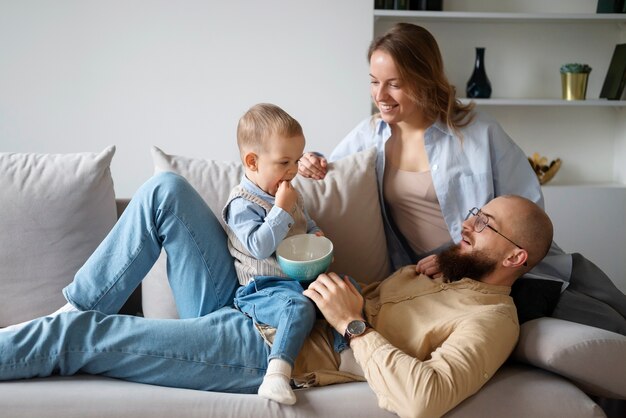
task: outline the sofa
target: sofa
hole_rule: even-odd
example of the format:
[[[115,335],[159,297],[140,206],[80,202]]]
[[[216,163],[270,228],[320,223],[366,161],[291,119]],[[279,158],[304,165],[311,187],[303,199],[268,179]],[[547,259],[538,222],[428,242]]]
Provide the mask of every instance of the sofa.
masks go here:
[[[101,152],[64,154],[0,153],[1,220],[0,251],[0,328],[52,312],[65,303],[60,292],[114,224],[129,200],[116,198],[110,167],[116,148],[111,146]],[[447,413],[445,417],[611,417],[624,412],[610,409],[626,399],[626,336],[594,327],[549,317],[539,317],[523,322],[517,347],[503,366],[480,390]],[[0,382],[0,416],[13,418],[28,417],[88,418],[95,417],[153,418],[164,417],[391,417],[395,415],[378,407],[376,396],[366,382],[297,389],[297,403],[293,406],[279,405],[256,396],[201,391],[155,386],[118,380],[100,376],[75,375]],[[369,150],[332,163],[325,180],[296,179],[294,183],[304,196],[308,210],[335,245],[335,257],[331,269],[351,275],[361,282],[380,280],[390,273],[375,177],[375,154]],[[231,187],[239,182],[242,172],[238,162],[222,162],[168,154],[155,147],[151,150],[156,172],[173,171],[187,178],[216,214],[220,213]],[[133,293],[120,313],[155,318],[177,318],[176,306],[167,282],[166,255],[162,255],[139,289]]]

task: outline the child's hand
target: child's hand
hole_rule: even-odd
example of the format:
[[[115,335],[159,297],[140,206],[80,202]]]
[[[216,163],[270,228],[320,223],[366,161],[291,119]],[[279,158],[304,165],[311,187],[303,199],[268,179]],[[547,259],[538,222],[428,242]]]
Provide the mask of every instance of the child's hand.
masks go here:
[[[289,181],[282,181],[279,185],[276,193],[275,200],[275,205],[279,207],[292,215],[295,210],[298,198],[298,194]]]
[[[323,231],[319,230],[315,232],[315,235],[319,237],[323,237],[324,235]]]
[[[441,270],[438,261],[437,255],[433,254],[420,260],[416,266],[416,272],[424,274],[431,277],[436,278],[441,274]]]

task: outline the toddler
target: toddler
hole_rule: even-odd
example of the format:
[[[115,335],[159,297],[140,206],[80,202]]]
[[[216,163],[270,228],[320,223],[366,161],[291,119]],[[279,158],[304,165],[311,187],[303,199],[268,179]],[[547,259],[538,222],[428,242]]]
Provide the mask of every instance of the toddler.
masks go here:
[[[298,162],[304,151],[305,139],[300,124],[279,107],[271,104],[256,104],[241,117],[237,129],[237,140],[244,171],[244,175],[239,185],[232,190],[223,212],[223,219],[228,227],[229,249],[235,260],[235,266],[240,284],[235,299],[235,306],[253,319],[256,324],[273,326],[277,330],[268,359],[268,367],[262,383],[257,391],[260,396],[285,404],[295,404],[296,398],[290,386],[292,368],[296,357],[314,324],[316,314],[314,304],[302,294],[303,288],[299,282],[286,278],[279,266],[274,254],[281,241],[291,235],[307,233],[323,234],[307,213],[301,196],[290,183],[298,172]]]

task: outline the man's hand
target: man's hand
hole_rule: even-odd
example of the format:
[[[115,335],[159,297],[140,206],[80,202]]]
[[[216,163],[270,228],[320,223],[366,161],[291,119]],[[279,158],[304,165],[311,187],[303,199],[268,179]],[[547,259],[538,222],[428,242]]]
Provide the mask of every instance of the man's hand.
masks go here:
[[[321,180],[325,177],[327,169],[327,162],[325,158],[317,155],[313,153],[307,152],[300,158],[298,166],[298,171],[301,176],[317,180]]]
[[[343,335],[350,321],[358,319],[363,319],[363,312],[364,300],[362,296],[346,275],[342,280],[336,273],[320,274],[317,279],[302,293],[308,297],[315,303],[322,313],[329,324],[342,335]]]
[[[279,185],[276,193],[275,200],[275,205],[279,207],[284,210],[290,214],[293,214],[298,198],[298,194],[289,181],[282,181]]]
[[[434,254],[419,260],[416,266],[416,272],[424,274],[431,277],[436,277],[440,275],[441,271],[438,260],[437,256],[438,255]]]

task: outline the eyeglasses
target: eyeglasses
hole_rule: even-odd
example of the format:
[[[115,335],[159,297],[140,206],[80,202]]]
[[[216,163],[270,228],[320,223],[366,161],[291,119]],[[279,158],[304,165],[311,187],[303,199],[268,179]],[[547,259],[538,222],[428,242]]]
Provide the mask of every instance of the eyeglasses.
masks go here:
[[[470,209],[468,214],[465,219],[466,220],[473,216],[475,217],[474,227],[474,231],[479,233],[483,231],[487,227],[493,231],[507,240],[518,248],[523,250],[523,248],[507,237],[490,225],[488,223],[489,219],[479,208],[473,207],[475,208]]]

